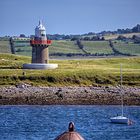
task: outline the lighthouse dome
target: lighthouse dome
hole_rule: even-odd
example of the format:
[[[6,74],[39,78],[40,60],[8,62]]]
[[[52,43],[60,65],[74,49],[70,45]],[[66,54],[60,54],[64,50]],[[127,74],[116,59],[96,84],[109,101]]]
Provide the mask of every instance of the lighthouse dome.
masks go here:
[[[39,25],[37,27],[36,25],[35,32],[35,37],[40,37],[38,38],[42,37],[45,37],[46,35],[46,30],[41,21],[39,21]]]

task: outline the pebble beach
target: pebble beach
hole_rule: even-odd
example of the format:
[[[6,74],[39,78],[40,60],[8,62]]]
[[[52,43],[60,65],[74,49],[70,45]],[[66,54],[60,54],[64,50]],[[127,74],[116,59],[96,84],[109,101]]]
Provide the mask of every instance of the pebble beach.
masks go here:
[[[0,87],[0,105],[120,105],[121,103],[121,99],[120,88],[118,87],[109,86],[103,87],[95,87],[91,86],[85,87],[76,87],[78,86],[72,87],[37,87],[24,84],[20,84],[22,85]],[[123,87],[123,97],[124,105],[140,105],[140,87]]]

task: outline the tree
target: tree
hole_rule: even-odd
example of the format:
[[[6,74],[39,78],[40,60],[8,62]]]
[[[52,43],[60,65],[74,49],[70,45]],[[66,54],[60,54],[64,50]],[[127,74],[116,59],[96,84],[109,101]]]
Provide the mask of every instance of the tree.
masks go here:
[[[78,37],[74,37],[70,40],[73,41],[79,40],[79,38]]]
[[[77,40],[77,44],[81,50],[82,49],[84,48],[84,47],[80,40]]]
[[[103,37],[101,37],[101,40],[104,41],[106,39]]]
[[[132,37],[133,40],[137,38],[136,37],[138,36],[134,35]]]
[[[117,38],[117,40],[125,40],[127,38],[125,36],[121,35],[120,34]]]
[[[132,31],[135,32],[140,32],[140,25],[138,23],[136,26],[132,28]]]
[[[100,40],[100,37],[98,36],[93,36],[91,39],[91,40],[96,41]]]
[[[23,34],[20,34],[20,37],[27,37]]]
[[[62,38],[64,39],[71,39],[69,35],[67,35]]]
[[[90,37],[84,37],[83,40],[89,41],[90,39]]]
[[[140,43],[140,37],[139,36],[133,35],[132,38],[135,44],[136,43]]]

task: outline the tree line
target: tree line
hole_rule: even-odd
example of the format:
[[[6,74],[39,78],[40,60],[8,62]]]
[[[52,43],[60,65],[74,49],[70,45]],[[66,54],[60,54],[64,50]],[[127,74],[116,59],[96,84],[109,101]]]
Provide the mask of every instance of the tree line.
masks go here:
[[[57,34],[47,34],[47,38],[53,40],[78,40],[78,39],[91,41],[94,40],[92,41],[104,40],[104,37],[102,36],[109,34],[119,34],[134,33],[140,33],[140,24],[138,24],[132,28],[120,29],[115,30],[117,31],[104,31],[97,33],[91,32],[84,34],[71,35]],[[5,37],[0,37],[0,40],[9,40],[10,36],[3,36]],[[22,34],[20,34],[19,37],[23,37],[27,38],[26,37],[29,38],[29,36],[28,37],[26,35]],[[35,35],[31,35],[30,37],[32,37]],[[90,37],[91,36],[93,37]]]
[[[109,34],[119,34],[134,33],[140,33],[140,24],[138,24],[132,28],[120,29],[115,30],[117,31],[103,31],[98,33],[90,32],[85,34],[73,35],[66,35],[62,34],[64,35],[59,34],[55,34],[51,35],[52,34],[47,34],[47,37],[52,40],[62,40],[60,39],[64,40],[68,40],[66,39],[71,40],[75,40],[79,39],[84,40],[88,40],[88,41],[92,40],[96,41],[97,40],[104,40],[104,37],[102,36]],[[89,36],[94,36],[90,38]]]

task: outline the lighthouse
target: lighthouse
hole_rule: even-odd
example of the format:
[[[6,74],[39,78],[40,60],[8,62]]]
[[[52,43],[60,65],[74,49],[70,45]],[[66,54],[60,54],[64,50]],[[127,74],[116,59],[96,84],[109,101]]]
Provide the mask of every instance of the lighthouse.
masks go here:
[[[35,36],[32,40],[31,38],[30,44],[32,47],[32,63],[47,63],[48,65],[49,61],[48,47],[51,45],[51,40],[48,40],[46,36],[46,30],[44,26],[43,26],[41,21],[39,21],[39,25],[37,27],[36,25],[35,32]]]
[[[41,21],[40,20],[38,26],[36,26],[35,31],[35,36],[30,40],[30,44],[32,47],[32,57],[31,64],[23,64],[23,68],[26,69],[54,69],[58,67],[58,64],[49,64],[49,49],[48,49],[52,42],[50,42],[52,41],[47,39],[45,26],[43,25]]]

